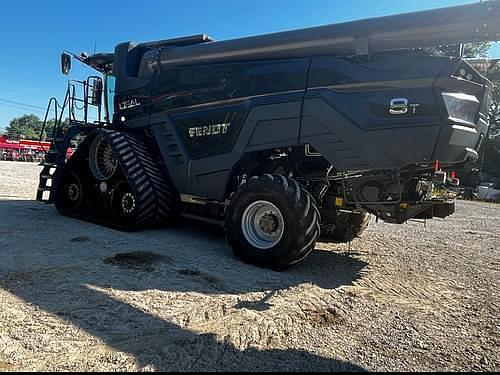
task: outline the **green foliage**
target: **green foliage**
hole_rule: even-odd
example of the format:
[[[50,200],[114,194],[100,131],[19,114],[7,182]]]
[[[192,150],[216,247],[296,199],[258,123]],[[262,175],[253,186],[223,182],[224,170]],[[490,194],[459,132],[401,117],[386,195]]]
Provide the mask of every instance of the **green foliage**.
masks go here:
[[[10,139],[15,139],[25,138],[30,139],[36,139],[39,137],[42,125],[41,120],[37,116],[33,115],[25,115],[18,118],[14,118],[10,123],[6,130],[6,133]]]
[[[30,114],[31,115],[25,115],[11,120],[9,126],[6,128],[5,133],[9,138],[16,140],[23,139],[27,139],[38,140],[43,127],[43,121],[38,117],[34,115]],[[46,125],[42,135],[42,140],[45,140],[52,135],[52,131],[55,123],[55,119],[49,119]],[[63,125],[67,125],[69,122],[67,119],[63,121]]]

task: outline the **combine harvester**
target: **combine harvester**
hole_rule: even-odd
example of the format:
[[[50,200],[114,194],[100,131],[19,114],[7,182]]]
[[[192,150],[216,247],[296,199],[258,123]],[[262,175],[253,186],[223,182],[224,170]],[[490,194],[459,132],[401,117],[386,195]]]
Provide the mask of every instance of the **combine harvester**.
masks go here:
[[[283,269],[303,261],[314,248],[316,241],[350,241],[365,229],[370,213],[387,222],[401,224],[413,218],[447,217],[454,212],[454,202],[432,196],[434,182],[442,183],[449,179],[447,172],[478,156],[478,152],[487,134],[491,83],[462,58],[462,43],[500,40],[500,2],[489,2],[218,42],[204,35],[137,44],[129,42],[117,45],[114,52],[79,56],[65,52],[61,60],[63,73],[69,74],[72,57],[102,73],[82,81],[71,81],[63,105],[70,118],[70,127],[55,126],[52,143],[41,176],[37,200],[53,203],[62,214],[124,230],[133,230],[172,223],[178,215],[223,225],[235,254],[247,262],[275,269]],[[69,161],[65,156],[71,140],[77,136],[84,139]],[[114,99],[109,96],[109,85],[114,85]],[[52,98],[49,107],[57,108],[57,101]],[[57,125],[61,123],[64,114],[59,112]],[[91,122],[89,114],[93,107],[95,115]],[[82,97],[75,95],[81,85]]]

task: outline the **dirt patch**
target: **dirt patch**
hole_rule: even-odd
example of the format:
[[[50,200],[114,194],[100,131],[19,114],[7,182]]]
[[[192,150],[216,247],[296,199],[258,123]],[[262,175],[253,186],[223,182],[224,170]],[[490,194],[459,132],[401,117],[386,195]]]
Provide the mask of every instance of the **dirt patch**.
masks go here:
[[[341,313],[334,308],[328,308],[324,309],[314,310],[310,311],[306,310],[304,311],[306,315],[308,320],[314,325],[325,326],[332,326],[344,323],[345,321]]]
[[[153,253],[152,252],[136,251],[137,252],[120,253],[110,257],[106,257],[103,263],[116,266],[127,269],[133,269],[131,270],[150,272],[154,270],[154,266],[161,263],[170,262],[172,259],[166,256]]]

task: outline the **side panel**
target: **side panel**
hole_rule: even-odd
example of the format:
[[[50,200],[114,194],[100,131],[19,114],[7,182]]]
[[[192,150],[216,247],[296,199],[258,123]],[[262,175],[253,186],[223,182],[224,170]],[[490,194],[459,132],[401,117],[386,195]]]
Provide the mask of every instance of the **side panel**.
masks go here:
[[[303,91],[305,87],[306,75],[309,59],[288,59],[288,60],[224,63],[226,64],[210,64],[195,66],[187,66],[177,67],[169,65],[161,67],[159,76],[155,78],[153,89],[152,112],[166,111],[170,113],[203,110],[208,106],[213,107],[220,107],[246,99],[252,99],[272,94],[289,93],[295,91]]]
[[[296,144],[296,138],[290,139],[286,134],[298,134],[301,101],[287,103],[256,106],[251,109],[232,152],[190,161],[190,183],[189,190],[192,194],[220,200],[224,199],[224,196],[231,170],[245,152],[264,150],[276,147],[282,147]],[[268,139],[266,135],[267,131],[273,135],[273,139]],[[275,126],[279,128],[281,135],[276,133]]]
[[[365,62],[352,59],[340,59],[332,57],[323,57],[313,58],[307,92],[304,103],[300,143],[309,143],[340,171],[357,171],[371,169],[397,169],[409,164],[430,162],[442,123],[441,113],[433,86],[436,79],[451,62],[448,58],[387,53],[376,56]],[[391,103],[402,101],[406,103],[406,112],[391,111]]]
[[[143,82],[143,86],[136,87],[130,90],[123,91],[119,94],[116,94],[114,98],[114,113],[113,120],[114,124],[121,124],[131,128],[142,128],[148,126],[151,107],[151,82]]]
[[[170,66],[164,69],[154,85],[151,124],[172,178],[179,192],[202,196],[212,199],[223,200],[231,171],[245,152],[256,151],[282,146],[295,145],[299,137],[300,115],[309,60],[303,58],[283,61],[273,61],[221,64],[176,68]]]
[[[221,107],[205,111],[196,111],[169,115],[175,126],[186,149],[192,159],[199,159],[216,155],[227,153],[231,151],[237,139],[248,113],[249,107],[244,104]]]
[[[384,129],[373,131],[366,131],[357,127],[347,118],[334,108],[333,104],[322,98],[309,98],[304,101],[304,106],[301,135],[301,143],[309,143],[340,171],[359,171],[373,169],[397,169],[409,164],[422,163],[430,161],[436,140],[439,133],[439,126],[417,126],[406,128]]]
[[[290,101],[284,100],[284,102],[271,104],[244,103],[238,112],[233,112],[239,107],[222,108],[213,113],[248,113],[240,126],[232,123],[229,128],[239,129],[238,135],[229,152],[215,153],[201,157],[193,157],[193,147],[185,140],[189,138],[189,129],[178,125],[174,116],[164,113],[155,114],[151,116],[151,127],[156,137],[174,183],[179,192],[202,196],[210,199],[223,200],[229,177],[233,168],[245,152],[256,151],[295,145],[299,129],[301,100]],[[195,112],[191,114],[191,122],[196,125],[198,116],[206,119],[208,114]],[[228,134],[220,134],[207,136],[220,138],[219,144],[223,147],[227,144],[223,138],[232,136]],[[205,153],[202,149],[195,148],[195,152]]]
[[[113,123],[122,125],[132,128],[137,128],[146,127],[149,123],[149,117],[151,109],[151,94],[153,86],[151,78],[143,79],[137,78],[136,71],[134,64],[141,55],[130,43],[121,43],[115,47],[115,62],[113,68],[113,74],[116,78],[113,102],[114,108]]]

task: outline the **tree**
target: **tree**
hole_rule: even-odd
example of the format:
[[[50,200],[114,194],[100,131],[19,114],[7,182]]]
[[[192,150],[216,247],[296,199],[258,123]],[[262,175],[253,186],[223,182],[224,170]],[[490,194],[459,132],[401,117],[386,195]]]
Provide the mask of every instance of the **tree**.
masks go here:
[[[11,139],[17,140],[22,139],[29,139],[38,140],[43,127],[43,120],[34,115],[30,114],[31,115],[25,115],[11,120],[9,126],[5,129],[5,134]],[[48,119],[42,135],[42,140],[45,140],[52,135],[52,133],[56,120],[54,119]],[[65,119],[61,125],[63,126],[69,124],[69,120]]]
[[[39,136],[42,125],[41,120],[37,116],[33,115],[25,115],[18,118],[14,118],[10,123],[6,130],[7,136],[12,139],[18,140],[24,138],[31,139],[35,139]]]

